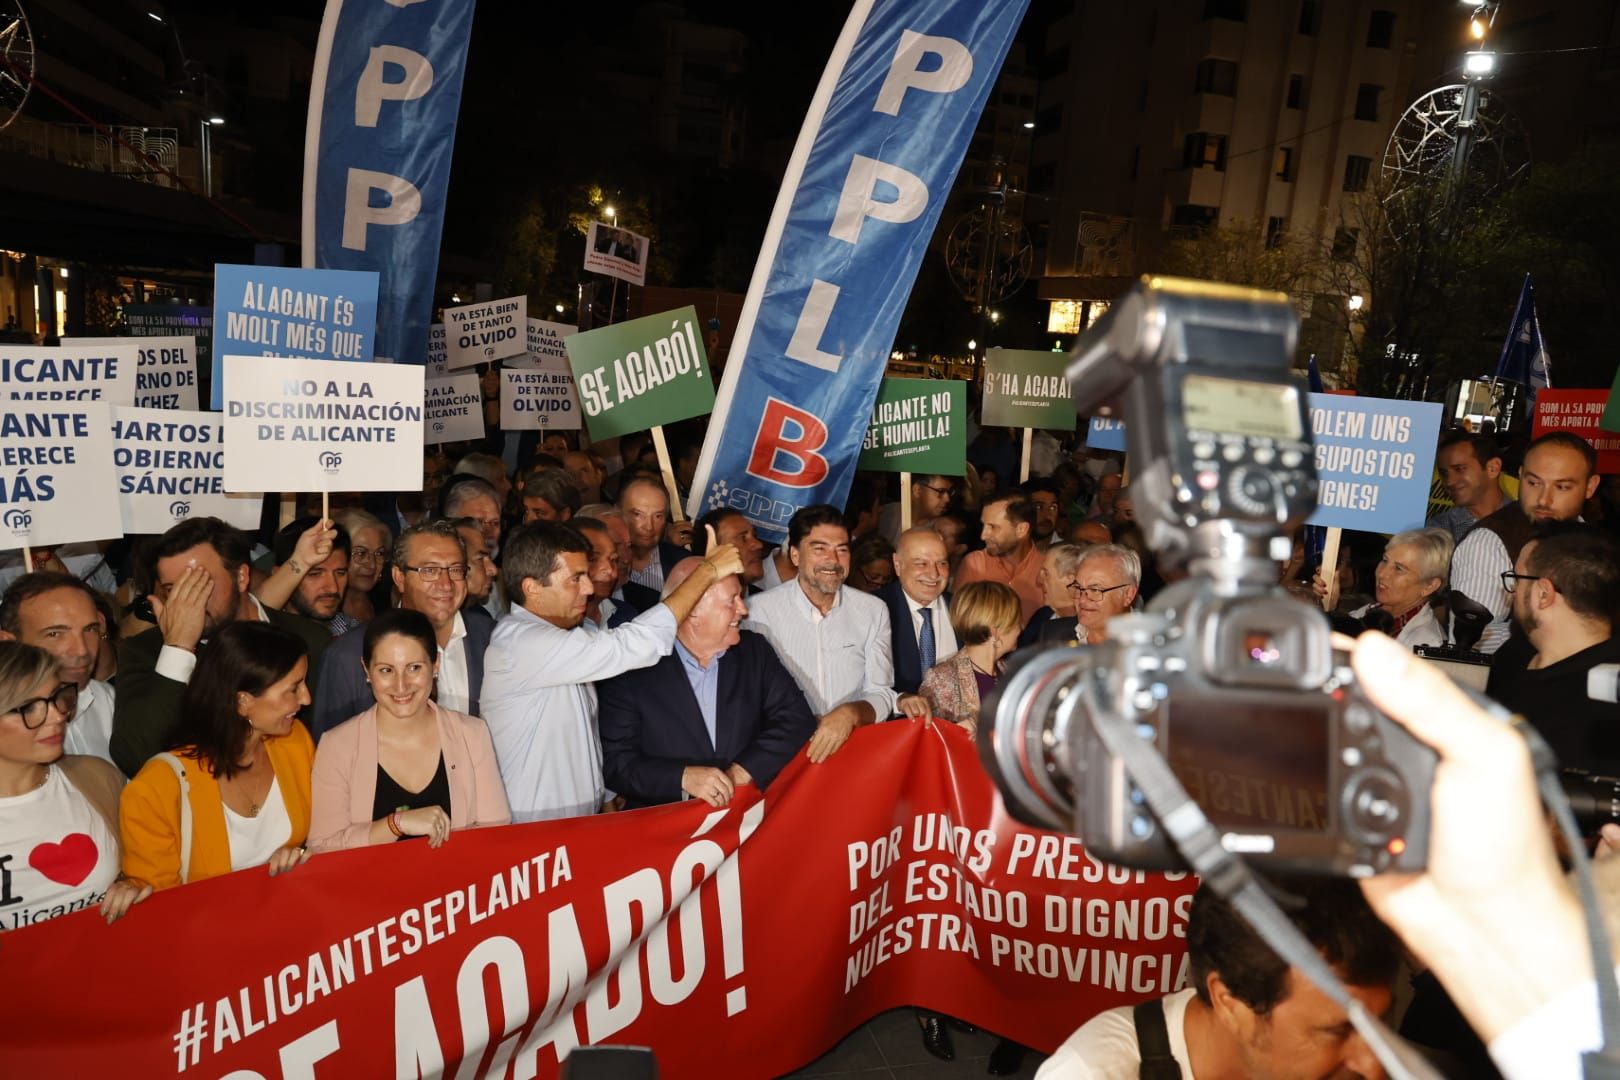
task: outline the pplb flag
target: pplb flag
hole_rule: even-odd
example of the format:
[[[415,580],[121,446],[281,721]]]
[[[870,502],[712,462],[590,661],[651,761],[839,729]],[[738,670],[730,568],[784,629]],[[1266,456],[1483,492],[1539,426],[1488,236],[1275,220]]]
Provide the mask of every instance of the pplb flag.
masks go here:
[[[1517,307],[1494,376],[1519,382],[1527,386],[1528,410],[1533,413],[1536,390],[1550,386],[1550,359],[1539,325],[1534,302],[1534,289],[1530,275],[1526,273]]]

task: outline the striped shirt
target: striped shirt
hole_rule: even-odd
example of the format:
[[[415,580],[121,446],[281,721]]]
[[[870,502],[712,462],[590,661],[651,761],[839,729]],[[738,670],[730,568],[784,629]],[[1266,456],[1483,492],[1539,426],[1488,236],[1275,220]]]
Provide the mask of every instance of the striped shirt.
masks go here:
[[[825,616],[812,604],[796,577],[749,600],[750,616],[744,626],[762,634],[769,641],[805,695],[818,718],[845,704],[862,700],[871,705],[878,720],[886,719],[894,713],[895,701],[891,630],[887,605],[881,599],[841,586],[835,604]]]
[[[1501,537],[1489,528],[1475,528],[1468,532],[1454,552],[1450,574],[1450,588],[1487,608],[1493,616],[1476,646],[1481,653],[1494,653],[1510,634],[1511,596],[1503,587],[1501,573],[1513,570],[1513,562]],[[1452,636],[1456,637],[1454,622]]]

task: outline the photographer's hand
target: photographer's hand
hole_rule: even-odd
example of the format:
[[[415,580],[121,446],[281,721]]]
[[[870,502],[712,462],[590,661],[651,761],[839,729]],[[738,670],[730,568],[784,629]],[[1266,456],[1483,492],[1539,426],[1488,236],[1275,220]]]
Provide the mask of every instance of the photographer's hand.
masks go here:
[[[1439,753],[1432,791],[1428,870],[1420,874],[1384,874],[1361,883],[1374,910],[1440,979],[1472,1026],[1488,1043],[1543,1006],[1593,978],[1584,925],[1576,898],[1561,874],[1543,818],[1527,745],[1515,731],[1480,709],[1437,669],[1382,634],[1368,633],[1358,638],[1352,658],[1357,676],[1374,703]]]

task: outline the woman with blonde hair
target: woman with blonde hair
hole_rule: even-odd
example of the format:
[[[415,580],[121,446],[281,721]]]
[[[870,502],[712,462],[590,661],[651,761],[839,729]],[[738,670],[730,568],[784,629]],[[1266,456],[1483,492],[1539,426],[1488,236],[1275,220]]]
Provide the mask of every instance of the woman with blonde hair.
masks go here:
[[[964,728],[971,737],[976,731],[981,700],[997,683],[1003,658],[1017,647],[1021,624],[1019,595],[1003,583],[979,580],[956,590],[950,608],[952,626],[960,646],[956,654],[936,664],[923,678],[917,695],[904,695],[899,702],[900,711],[912,719],[933,716]]]

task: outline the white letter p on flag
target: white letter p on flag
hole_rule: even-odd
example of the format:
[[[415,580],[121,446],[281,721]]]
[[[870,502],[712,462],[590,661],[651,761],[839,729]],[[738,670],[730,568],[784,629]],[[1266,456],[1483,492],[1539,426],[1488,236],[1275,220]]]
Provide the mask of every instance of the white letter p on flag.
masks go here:
[[[973,57],[965,46],[953,39],[904,30],[893,60],[877,96],[874,110],[897,117],[907,89],[912,88],[938,93],[950,93],[965,85],[973,71]],[[925,71],[919,69],[924,56],[938,57],[939,65],[936,69]]]
[[[366,251],[367,227],[372,224],[392,226],[404,225],[418,216],[421,208],[421,194],[415,186],[403,178],[387,173],[352,168],[348,171],[342,232],[342,247],[357,251]],[[386,205],[374,207],[370,205],[370,197],[373,190],[385,192],[390,198]]]

